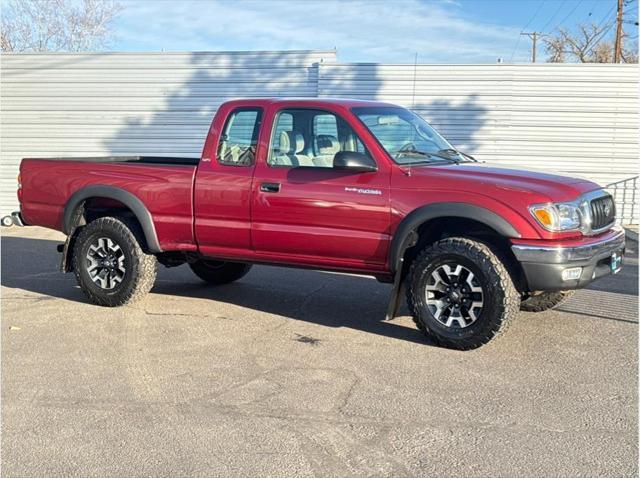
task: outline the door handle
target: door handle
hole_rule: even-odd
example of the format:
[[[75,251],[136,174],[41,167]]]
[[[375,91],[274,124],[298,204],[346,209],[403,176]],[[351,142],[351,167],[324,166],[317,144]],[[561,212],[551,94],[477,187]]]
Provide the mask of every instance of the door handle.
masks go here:
[[[260,192],[265,192],[276,193],[280,191],[280,183],[261,183],[260,188]]]

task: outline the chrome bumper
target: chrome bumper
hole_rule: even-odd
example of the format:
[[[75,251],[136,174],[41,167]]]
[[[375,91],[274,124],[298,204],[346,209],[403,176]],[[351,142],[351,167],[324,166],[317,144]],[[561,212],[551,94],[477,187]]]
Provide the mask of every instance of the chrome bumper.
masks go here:
[[[586,261],[597,260],[601,258],[611,256],[612,253],[624,248],[625,242],[625,232],[621,228],[613,237],[609,237],[600,241],[585,245],[572,247],[556,246],[511,245],[512,250],[516,258],[521,262],[529,262],[551,264],[564,264],[579,261]]]

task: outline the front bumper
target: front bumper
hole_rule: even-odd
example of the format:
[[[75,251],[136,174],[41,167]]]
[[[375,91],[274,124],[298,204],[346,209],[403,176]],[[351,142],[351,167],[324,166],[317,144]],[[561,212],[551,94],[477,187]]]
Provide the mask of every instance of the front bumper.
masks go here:
[[[516,258],[520,263],[524,272],[529,291],[555,291],[581,288],[593,281],[603,276],[618,272],[620,269],[615,258],[623,256],[625,247],[625,234],[623,229],[615,228],[598,238],[592,238],[581,241],[572,241],[549,245],[539,243],[521,243],[513,244],[511,248]],[[563,280],[563,271],[571,268],[582,268],[577,279]]]

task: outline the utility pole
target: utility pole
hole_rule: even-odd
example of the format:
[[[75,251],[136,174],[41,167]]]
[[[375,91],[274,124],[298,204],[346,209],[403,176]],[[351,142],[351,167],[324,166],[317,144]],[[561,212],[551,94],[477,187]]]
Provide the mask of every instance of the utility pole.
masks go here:
[[[618,0],[617,4],[617,25],[615,41],[614,58],[614,63],[620,63],[621,57],[622,30],[623,16],[623,0]]]
[[[519,35],[523,35],[527,36],[532,39],[533,44],[532,47],[532,63],[536,63],[536,54],[537,40],[539,33],[537,32],[521,32],[522,33]]]

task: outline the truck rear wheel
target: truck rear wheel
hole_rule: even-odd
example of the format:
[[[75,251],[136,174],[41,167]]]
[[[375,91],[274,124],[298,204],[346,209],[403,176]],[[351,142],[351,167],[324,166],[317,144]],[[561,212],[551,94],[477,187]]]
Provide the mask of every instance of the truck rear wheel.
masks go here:
[[[150,291],[156,279],[157,262],[155,256],[144,252],[141,246],[142,234],[137,224],[132,221],[113,217],[102,217],[91,222],[83,227],[75,241],[73,257],[75,274],[78,285],[89,299],[97,305],[113,307],[132,303],[140,299]]]
[[[517,315],[520,304],[520,297],[505,266],[487,245],[468,238],[454,237],[441,240],[424,249],[412,263],[407,279],[407,302],[415,322],[424,334],[439,345],[452,349],[465,350],[477,348],[503,333]]]
[[[576,292],[570,289],[569,291],[543,292],[531,295],[523,299],[520,306],[520,310],[530,312],[541,312],[552,309],[572,296]]]
[[[196,275],[205,282],[216,285],[220,285],[233,282],[245,276],[251,268],[250,264],[210,260],[200,260],[189,264],[189,266]]]

